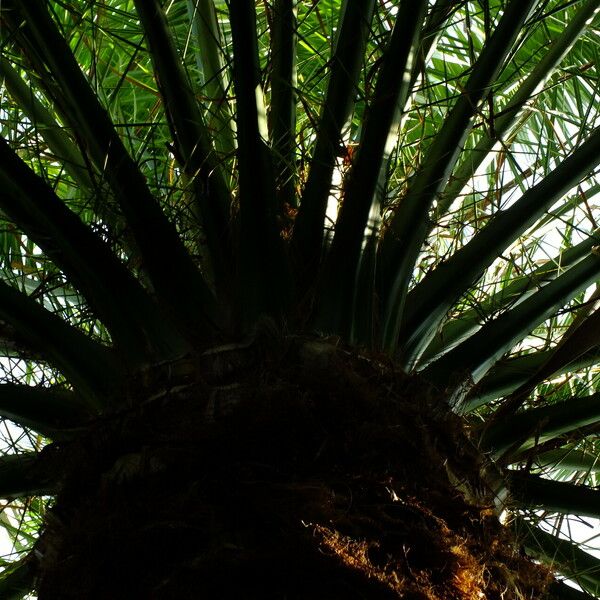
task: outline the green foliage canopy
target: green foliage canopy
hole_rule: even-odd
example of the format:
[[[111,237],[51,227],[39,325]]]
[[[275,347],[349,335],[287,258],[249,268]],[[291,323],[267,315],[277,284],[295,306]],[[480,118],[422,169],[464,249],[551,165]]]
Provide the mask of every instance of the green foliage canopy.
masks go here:
[[[264,314],[292,331],[337,335],[356,346],[387,354],[405,369],[421,373],[445,391],[453,407],[483,429],[482,443],[501,465],[519,472],[507,484],[521,510],[536,509],[527,526],[544,512],[598,516],[597,468],[599,318],[596,286],[600,273],[597,197],[600,156],[598,0],[376,1],[372,0],[250,1],[6,0],[1,5],[0,114],[0,349],[5,375],[0,391],[0,414],[23,425],[30,449],[62,436],[86,415],[100,413],[116,403],[115,392],[132,372],[250,334]],[[49,484],[26,477],[30,460],[11,457],[20,444],[8,449],[1,488],[6,496],[40,494]],[[553,535],[535,547],[543,559],[562,549],[556,568],[578,579],[562,540]],[[600,589],[600,566],[589,564],[580,585],[595,595]],[[25,526],[14,538],[27,547],[29,533]]]

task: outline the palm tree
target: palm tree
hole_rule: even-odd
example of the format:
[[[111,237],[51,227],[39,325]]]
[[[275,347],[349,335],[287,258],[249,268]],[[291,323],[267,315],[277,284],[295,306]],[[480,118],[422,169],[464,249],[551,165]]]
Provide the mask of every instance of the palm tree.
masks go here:
[[[13,438],[0,462],[0,496],[8,499],[0,520],[13,539],[19,559],[5,563],[0,588],[2,598],[19,598],[33,590],[42,598],[286,597],[291,598],[579,598],[600,597],[600,563],[583,543],[567,537],[561,524],[600,517],[599,456],[600,395],[598,391],[600,246],[595,206],[600,158],[597,0],[356,0],[270,1],[228,0],[4,0],[0,7],[2,44],[1,75],[0,206],[2,212],[0,302],[0,414]],[[553,573],[577,582],[584,592],[567,587]]]

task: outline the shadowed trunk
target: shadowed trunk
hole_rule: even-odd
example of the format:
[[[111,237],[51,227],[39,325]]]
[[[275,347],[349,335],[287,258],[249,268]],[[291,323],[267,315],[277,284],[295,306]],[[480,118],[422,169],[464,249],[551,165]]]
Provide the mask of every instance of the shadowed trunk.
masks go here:
[[[374,357],[362,356],[320,339],[263,336],[241,345],[225,346],[169,366],[148,372],[130,385],[128,408],[94,423],[87,435],[46,451],[57,455],[68,470],[38,547],[41,554],[39,598],[366,598],[495,599],[544,597],[551,578],[548,571],[524,558],[509,531],[498,524],[492,500],[480,475],[483,463],[459,418],[448,411],[439,395],[421,379],[405,375]]]

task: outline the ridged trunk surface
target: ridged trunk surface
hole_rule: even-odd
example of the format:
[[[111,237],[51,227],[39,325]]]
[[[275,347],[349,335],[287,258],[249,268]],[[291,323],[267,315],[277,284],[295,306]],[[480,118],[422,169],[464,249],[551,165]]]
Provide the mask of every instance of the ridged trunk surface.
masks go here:
[[[500,600],[546,597],[549,574],[523,556],[508,531],[498,524],[491,501],[475,504],[465,499],[464,490],[484,491],[479,475],[482,463],[459,418],[449,413],[435,392],[420,379],[403,374],[381,360],[338,347],[333,341],[287,336],[259,336],[245,344],[220,347],[177,363],[154,368],[132,380],[124,409],[93,423],[86,434],[50,449],[66,475],[39,544],[39,600],[212,598],[334,599],[375,598]]]

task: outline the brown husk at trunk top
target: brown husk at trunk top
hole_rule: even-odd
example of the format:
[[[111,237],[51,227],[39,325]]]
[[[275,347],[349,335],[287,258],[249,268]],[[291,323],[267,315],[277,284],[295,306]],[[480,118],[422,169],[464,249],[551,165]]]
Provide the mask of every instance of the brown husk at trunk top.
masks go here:
[[[408,376],[379,361],[336,347],[333,342],[291,337],[221,348],[165,369],[156,368],[131,383],[127,408],[92,425],[88,434],[53,448],[66,473],[40,542],[39,599],[285,598],[290,599],[344,598],[479,599],[543,598],[552,576],[520,554],[508,531],[499,524],[490,503],[472,504],[459,489],[481,489],[480,460],[459,418],[449,412],[423,380]]]

